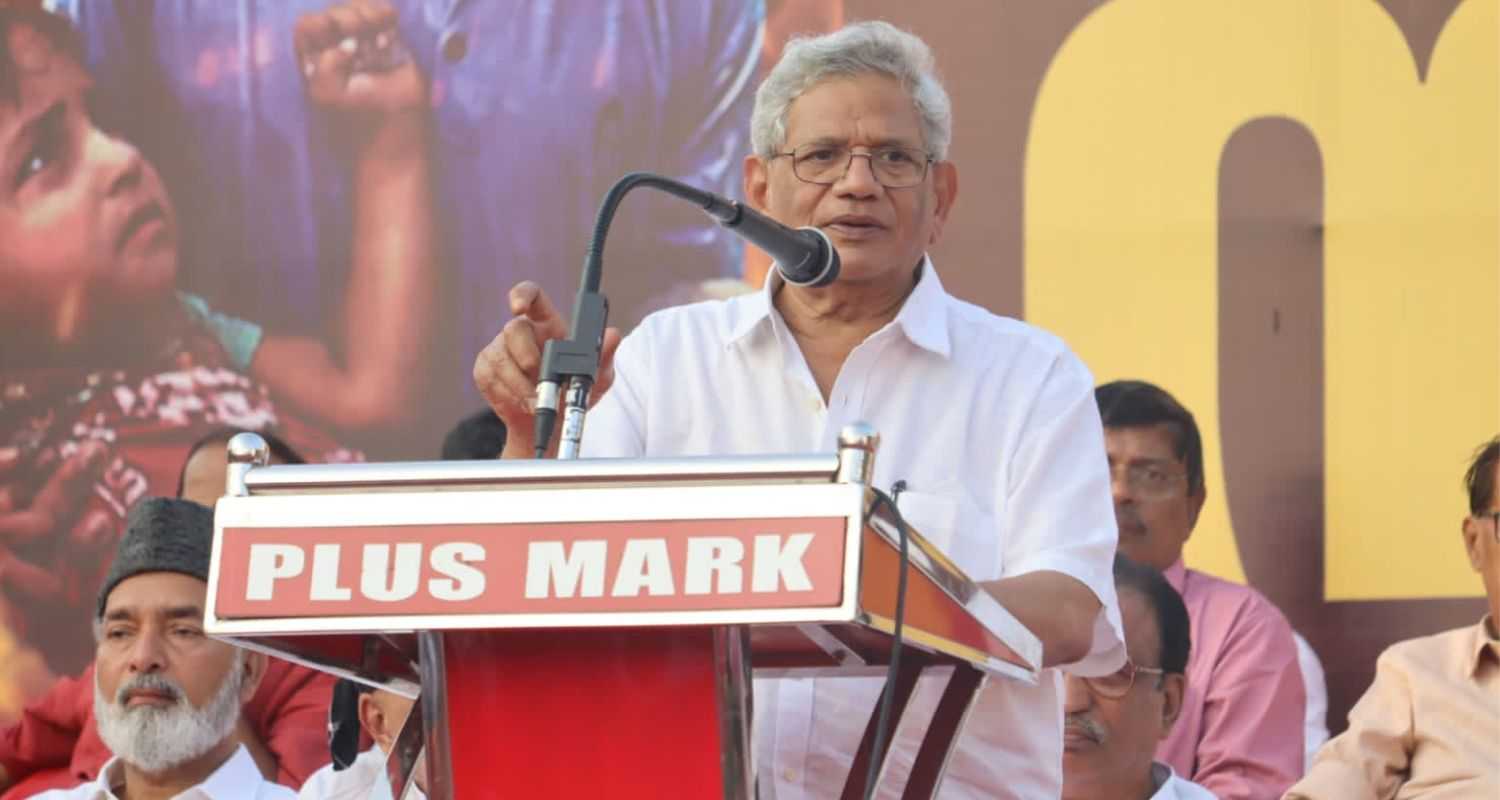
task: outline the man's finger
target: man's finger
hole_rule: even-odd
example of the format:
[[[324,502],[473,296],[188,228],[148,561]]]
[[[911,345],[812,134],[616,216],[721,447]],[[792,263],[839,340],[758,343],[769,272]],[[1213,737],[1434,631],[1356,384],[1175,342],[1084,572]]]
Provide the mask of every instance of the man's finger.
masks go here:
[[[505,353],[521,372],[530,376],[534,382],[538,378],[541,362],[541,349],[544,343],[538,338],[534,323],[523,317],[517,317],[506,324],[502,334],[502,341],[505,347]]]
[[[567,332],[567,324],[545,292],[534,282],[524,281],[511,289],[510,302],[512,314],[516,316],[524,316],[537,324],[540,341],[564,337]]]

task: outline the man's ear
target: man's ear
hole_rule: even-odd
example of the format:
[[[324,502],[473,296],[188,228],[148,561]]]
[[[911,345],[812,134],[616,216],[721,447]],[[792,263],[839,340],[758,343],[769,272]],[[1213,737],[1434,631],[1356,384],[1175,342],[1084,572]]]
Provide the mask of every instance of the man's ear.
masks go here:
[[[933,189],[935,197],[933,228],[927,246],[935,246],[941,237],[946,221],[956,203],[959,185],[957,166],[948,161],[939,161],[930,165],[934,175]]]
[[[743,164],[743,188],[747,203],[756,210],[764,213],[767,207],[769,185],[768,172],[768,164],[757,155],[753,154],[745,157]]]
[[[1472,569],[1476,572],[1482,572],[1485,561],[1484,556],[1481,550],[1482,546],[1481,537],[1482,533],[1480,523],[1473,515],[1465,517],[1462,527],[1462,533],[1466,551]]]
[[[255,694],[265,674],[268,664],[268,657],[263,653],[257,651],[243,650],[244,655],[241,667],[244,671],[244,679],[240,692],[241,705],[248,703]]]
[[[1184,675],[1176,673],[1170,673],[1162,676],[1163,684],[1162,724],[1160,739],[1166,739],[1172,729],[1182,710],[1186,679]]]
[[[385,716],[384,708],[374,700],[373,693],[366,691],[359,694],[357,705],[359,723],[361,727],[384,752],[390,753],[394,737],[387,729],[389,722]]]

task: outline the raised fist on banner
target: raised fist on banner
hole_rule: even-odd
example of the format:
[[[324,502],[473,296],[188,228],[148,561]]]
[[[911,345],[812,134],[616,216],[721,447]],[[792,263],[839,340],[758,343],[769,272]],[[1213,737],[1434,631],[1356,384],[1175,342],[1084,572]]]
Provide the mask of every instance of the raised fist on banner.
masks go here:
[[[357,117],[421,114],[426,111],[427,82],[402,42],[397,26],[397,12],[378,0],[353,0],[298,19],[292,36],[311,101],[330,111],[351,113]],[[359,125],[379,125],[380,119],[357,119]]]

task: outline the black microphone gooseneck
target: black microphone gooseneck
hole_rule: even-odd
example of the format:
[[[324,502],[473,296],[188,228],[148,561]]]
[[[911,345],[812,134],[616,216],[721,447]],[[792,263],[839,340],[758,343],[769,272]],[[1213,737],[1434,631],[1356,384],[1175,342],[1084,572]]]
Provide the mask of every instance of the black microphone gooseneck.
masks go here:
[[[536,458],[544,458],[556,424],[562,385],[568,386],[563,405],[563,428],[558,457],[565,460],[578,457],[589,393],[596,378],[608,313],[608,301],[599,290],[604,242],[614,215],[625,194],[639,186],[651,187],[694,203],[722,225],[771,254],[784,281],[800,286],[826,286],[838,276],[839,256],[825,233],[813,227],[792,229],[737,202],[658,175],[635,171],[624,176],[609,190],[600,208],[586,255],[569,338],[546,342],[539,376],[535,422]]]

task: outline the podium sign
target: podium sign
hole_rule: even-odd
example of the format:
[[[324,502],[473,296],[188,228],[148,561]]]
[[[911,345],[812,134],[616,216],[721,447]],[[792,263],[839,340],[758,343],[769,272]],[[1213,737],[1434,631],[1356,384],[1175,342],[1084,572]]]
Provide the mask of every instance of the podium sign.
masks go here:
[[[992,675],[1034,682],[1041,655],[1037,639],[918,534],[911,531],[908,562],[899,558],[897,526],[888,510],[871,513],[873,495],[867,484],[875,436],[847,432],[838,456],[266,466],[260,438],[245,434],[231,442],[229,494],[217,503],[206,625],[211,635],[420,699],[392,759],[398,797],[417,751],[425,741],[429,797],[753,797],[748,704],[751,675],[883,675],[890,657],[898,577],[907,571],[903,649],[892,726],[924,667],[952,666],[953,674],[906,787],[905,797],[931,797],[974,697]],[[872,749],[873,719],[844,796],[862,794],[865,765],[885,755]]]
[[[309,633],[356,630],[639,626],[851,619],[853,615],[859,556],[862,491],[855,484],[781,487],[774,507],[767,507],[763,493],[743,487],[679,487],[665,493],[651,488],[412,493],[226,498],[219,503],[211,616],[217,633]],[[448,507],[441,523],[434,522],[432,508]],[[609,509],[612,518],[602,519],[589,509]]]

